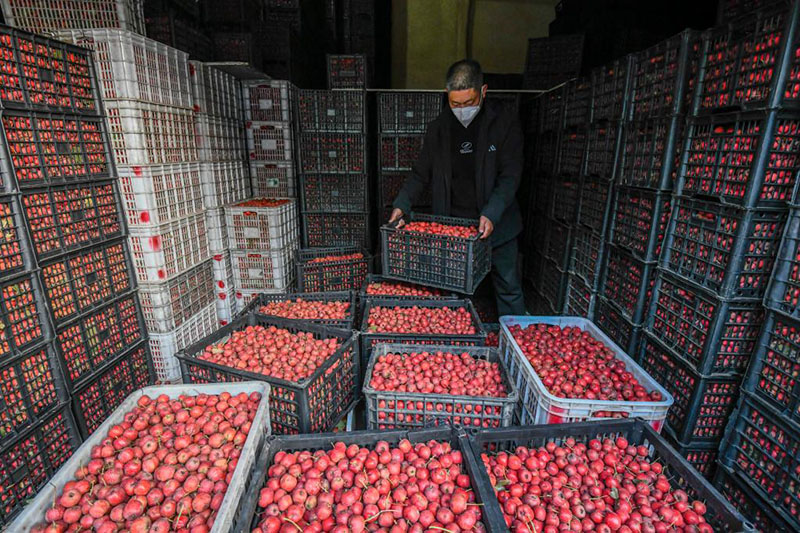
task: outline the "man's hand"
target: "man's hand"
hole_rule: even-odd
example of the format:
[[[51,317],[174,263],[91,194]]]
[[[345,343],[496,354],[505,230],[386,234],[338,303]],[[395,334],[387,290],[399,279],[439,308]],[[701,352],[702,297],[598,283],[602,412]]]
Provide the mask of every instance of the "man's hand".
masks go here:
[[[396,228],[399,228],[403,226],[405,222],[402,219],[403,214],[404,214],[402,210],[398,208],[394,208],[390,216],[389,223],[394,223],[392,222],[399,221]]]
[[[486,216],[481,216],[479,220],[479,232],[481,235],[480,239],[486,239],[492,234],[493,230],[493,224]]]

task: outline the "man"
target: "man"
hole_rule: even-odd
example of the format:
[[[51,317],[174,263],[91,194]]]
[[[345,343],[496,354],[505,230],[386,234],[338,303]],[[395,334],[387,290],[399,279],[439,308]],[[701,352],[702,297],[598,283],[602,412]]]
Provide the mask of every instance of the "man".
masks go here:
[[[466,59],[454,63],[447,71],[446,88],[450,109],[443,111],[428,127],[420,156],[394,202],[390,222],[400,219],[411,211],[411,207],[425,190],[431,190],[433,214],[478,219],[481,239],[492,239],[492,277],[499,315],[523,315],[525,310],[521,284],[517,271],[518,236],[522,229],[522,218],[515,196],[520,182],[523,163],[523,141],[518,119],[500,107],[486,102],[486,87],[480,65],[474,60]]]

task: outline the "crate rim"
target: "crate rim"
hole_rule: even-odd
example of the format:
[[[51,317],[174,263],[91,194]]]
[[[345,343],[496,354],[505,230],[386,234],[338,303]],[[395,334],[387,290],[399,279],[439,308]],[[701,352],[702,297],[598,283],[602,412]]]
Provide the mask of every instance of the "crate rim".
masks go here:
[[[402,338],[410,336],[418,336],[428,338],[437,338],[448,339],[456,336],[468,338],[485,337],[485,333],[480,318],[477,314],[471,299],[437,300],[402,300],[378,298],[365,302],[360,332],[362,337],[373,336],[396,338]],[[431,307],[435,308],[443,307],[466,308],[470,315],[476,328],[476,333],[463,335],[453,334],[423,334],[388,332],[368,332],[368,322],[370,311],[375,307]]]
[[[426,214],[413,211],[408,214],[409,222],[423,221],[424,222],[438,222],[443,224],[452,226],[459,225],[470,227],[479,225],[479,219],[475,219],[434,215]],[[468,243],[480,241],[480,234],[472,237],[454,237],[424,233],[424,235],[440,240],[463,242]],[[402,231],[402,228],[398,228],[392,224],[386,223],[380,226],[381,232],[393,233]],[[455,221],[463,222],[463,224],[459,224]],[[444,218],[447,222],[441,222]],[[416,234],[422,232],[412,232]]]
[[[412,295],[406,296],[378,295],[372,295],[365,292],[370,283],[379,282],[397,282],[415,285],[414,283],[410,282],[393,279],[382,274],[368,273],[363,284],[358,293],[358,299],[363,303],[369,300],[379,299],[382,300],[410,300],[423,299],[436,301],[437,300],[455,300],[462,299],[459,295],[451,291],[446,291],[449,293],[440,296],[422,297]],[[426,287],[423,285],[415,284],[421,287]]]
[[[307,320],[312,323],[343,329],[352,329],[356,314],[356,299],[353,291],[330,291],[328,292],[292,292],[280,294],[261,293],[251,300],[249,304],[237,315],[244,315],[252,312],[257,315],[277,319],[298,321]],[[314,301],[337,302],[350,302],[349,317],[340,320],[334,319],[294,319],[261,313],[259,307],[268,302],[278,302],[294,300],[299,298]]]

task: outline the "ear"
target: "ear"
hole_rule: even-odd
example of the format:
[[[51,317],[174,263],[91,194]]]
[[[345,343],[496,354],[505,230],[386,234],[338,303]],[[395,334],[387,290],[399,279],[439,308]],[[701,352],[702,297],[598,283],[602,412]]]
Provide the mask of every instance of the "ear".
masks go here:
[[[481,87],[481,91],[482,99],[485,99],[488,90],[488,86],[489,85],[485,84]]]

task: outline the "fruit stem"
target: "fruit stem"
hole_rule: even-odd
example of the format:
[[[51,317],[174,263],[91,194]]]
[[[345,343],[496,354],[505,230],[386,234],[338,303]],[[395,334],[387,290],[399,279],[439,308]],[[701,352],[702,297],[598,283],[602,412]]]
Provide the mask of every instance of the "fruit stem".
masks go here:
[[[300,529],[300,526],[292,520],[286,517],[282,517],[284,521],[286,521],[292,524],[297,530],[301,532],[303,531],[301,527]]]

